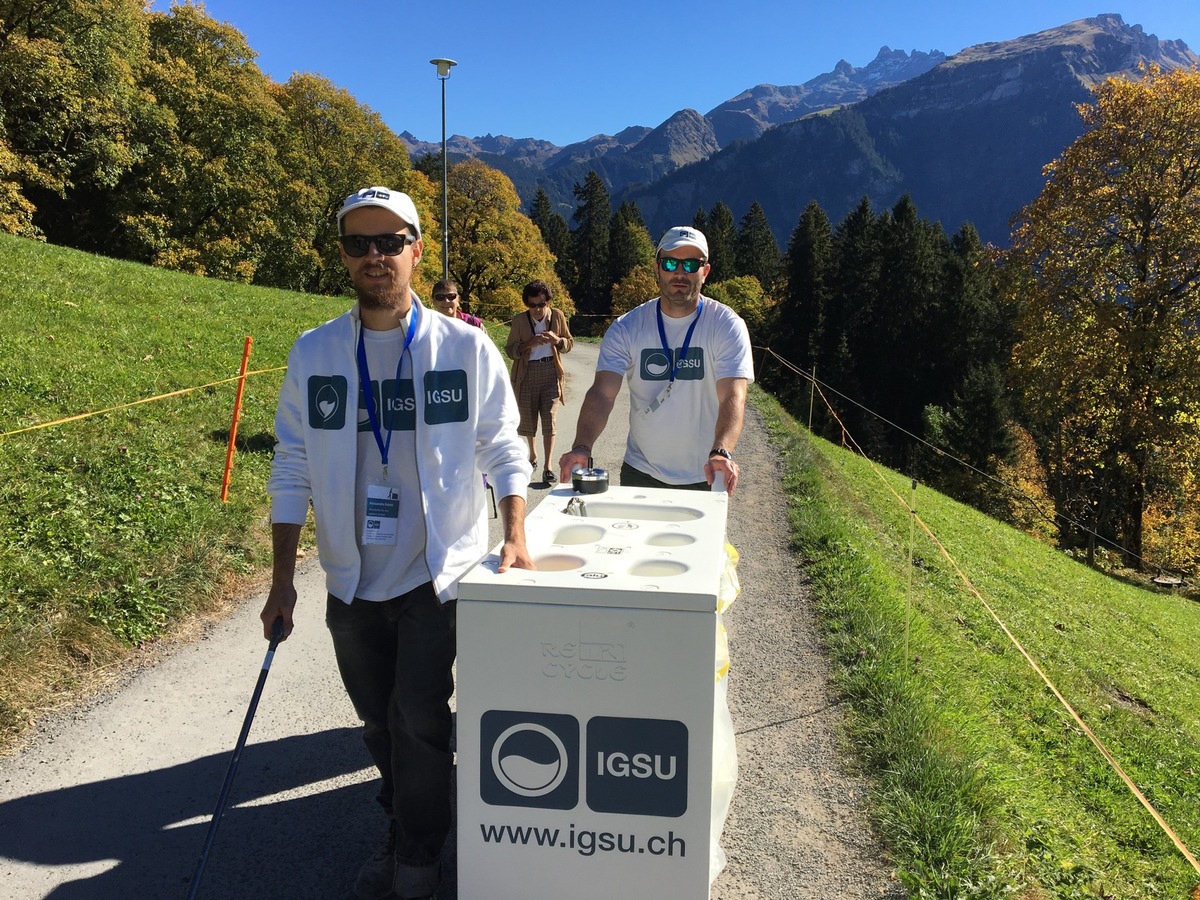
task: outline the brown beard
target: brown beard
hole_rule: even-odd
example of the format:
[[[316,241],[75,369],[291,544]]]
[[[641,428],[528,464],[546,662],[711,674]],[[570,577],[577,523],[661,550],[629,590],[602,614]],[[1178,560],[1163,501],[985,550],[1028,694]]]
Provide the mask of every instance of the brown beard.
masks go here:
[[[365,289],[356,281],[354,285],[360,306],[365,309],[380,310],[388,310],[400,308],[409,291],[392,283],[385,287]]]

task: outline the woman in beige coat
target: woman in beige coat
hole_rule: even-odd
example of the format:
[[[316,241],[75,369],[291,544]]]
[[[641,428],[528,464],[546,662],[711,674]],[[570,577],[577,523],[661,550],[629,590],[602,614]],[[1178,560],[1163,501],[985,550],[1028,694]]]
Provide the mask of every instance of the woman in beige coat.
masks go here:
[[[559,354],[569,352],[574,344],[563,311],[551,307],[552,290],[544,281],[533,281],[525,286],[522,297],[527,310],[511,320],[506,352],[514,361],[511,373],[511,381],[520,412],[519,434],[528,439],[530,462],[535,474],[537,470],[535,438],[539,416],[541,420],[545,465],[541,480],[548,485],[556,481],[552,465],[557,406],[565,399],[565,372]]]

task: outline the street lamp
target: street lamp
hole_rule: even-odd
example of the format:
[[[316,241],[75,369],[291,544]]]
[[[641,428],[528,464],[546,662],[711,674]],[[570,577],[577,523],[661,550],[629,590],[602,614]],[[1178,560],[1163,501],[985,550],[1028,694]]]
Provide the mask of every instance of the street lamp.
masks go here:
[[[437,77],[441,83],[442,121],[442,195],[443,207],[442,214],[443,236],[442,250],[443,272],[443,280],[449,280],[448,256],[449,252],[448,227],[448,202],[447,183],[448,177],[447,156],[446,121],[446,99],[445,86],[450,74],[450,69],[457,64],[454,60],[446,58],[437,58],[429,60],[437,69]]]

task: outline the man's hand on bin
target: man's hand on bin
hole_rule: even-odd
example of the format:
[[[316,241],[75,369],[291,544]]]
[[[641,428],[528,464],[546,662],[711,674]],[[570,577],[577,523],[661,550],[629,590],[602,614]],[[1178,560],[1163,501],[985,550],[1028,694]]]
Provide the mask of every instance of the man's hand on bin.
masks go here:
[[[578,468],[588,468],[590,460],[588,449],[577,447],[562,455],[559,462],[560,470],[559,477],[560,483],[570,484],[574,470]]]
[[[724,476],[725,491],[732,496],[738,483],[740,470],[734,461],[718,455],[711,455],[707,461],[704,468],[705,477],[709,485],[713,484],[715,476],[719,473]]]

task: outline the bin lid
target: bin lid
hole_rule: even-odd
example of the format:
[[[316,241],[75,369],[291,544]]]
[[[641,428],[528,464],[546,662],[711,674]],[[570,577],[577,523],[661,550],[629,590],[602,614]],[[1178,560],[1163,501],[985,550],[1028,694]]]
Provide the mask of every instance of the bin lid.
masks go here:
[[[513,569],[498,573],[499,545],[459,581],[459,600],[472,600],[682,610],[714,612],[726,559],[725,540],[728,500],[727,493],[612,486],[603,494],[579,495],[568,485],[559,485],[526,518],[526,543],[538,570]],[[583,516],[567,512],[574,497],[583,500]]]

